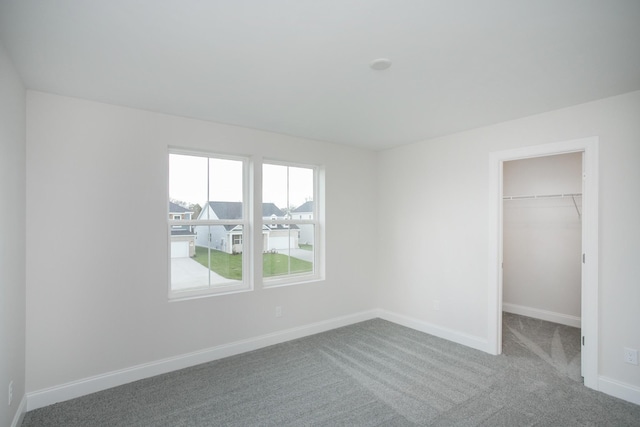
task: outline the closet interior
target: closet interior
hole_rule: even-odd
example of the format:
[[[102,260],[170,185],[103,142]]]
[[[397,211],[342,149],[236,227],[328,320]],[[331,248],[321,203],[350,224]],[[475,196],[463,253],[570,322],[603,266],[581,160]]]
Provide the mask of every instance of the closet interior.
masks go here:
[[[582,204],[582,177],[583,165],[582,152],[532,158],[505,162],[503,168],[503,311],[576,327],[580,327],[581,320],[582,226],[581,220]]]

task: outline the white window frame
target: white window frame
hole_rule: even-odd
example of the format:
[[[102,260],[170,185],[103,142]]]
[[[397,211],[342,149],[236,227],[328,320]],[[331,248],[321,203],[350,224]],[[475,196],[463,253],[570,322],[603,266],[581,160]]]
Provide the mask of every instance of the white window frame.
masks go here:
[[[309,273],[297,273],[280,276],[266,277],[262,277],[263,271],[259,272],[262,282],[263,288],[269,288],[307,283],[322,280],[324,276],[323,254],[324,254],[323,210],[321,209],[324,197],[324,193],[321,193],[323,180],[323,171],[320,166],[294,162],[265,158],[259,165],[260,169],[265,164],[311,169],[313,172],[313,219],[293,219],[290,214],[288,219],[275,220],[269,219],[262,219],[262,223],[260,227],[264,225],[269,226],[270,224],[283,226],[283,228],[292,225],[301,225],[310,224],[314,226],[313,271]],[[262,177],[262,170],[260,174]]]
[[[204,151],[195,151],[169,147],[167,158],[167,201],[169,201],[169,158],[171,154],[184,155],[197,157],[239,161],[242,162],[242,190],[243,204],[241,220],[234,220],[206,219],[176,220],[168,219],[168,291],[170,300],[181,300],[207,296],[219,295],[249,291],[253,290],[252,266],[252,248],[251,244],[252,226],[250,205],[251,201],[249,171],[250,158],[246,157],[230,155]],[[242,281],[231,281],[227,283],[215,285],[209,284],[209,288],[204,288],[189,290],[173,290],[171,280],[171,233],[172,227],[181,225],[196,226],[242,225],[243,254],[242,267]],[[206,201],[202,210],[206,209],[209,201]],[[167,203],[167,210],[170,204]]]

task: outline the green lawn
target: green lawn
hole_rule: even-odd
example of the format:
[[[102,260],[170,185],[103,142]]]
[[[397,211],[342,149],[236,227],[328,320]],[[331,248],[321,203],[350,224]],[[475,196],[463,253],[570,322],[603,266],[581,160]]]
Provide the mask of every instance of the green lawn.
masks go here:
[[[313,251],[313,245],[309,244],[300,244],[299,247],[304,250]]]
[[[228,279],[237,280],[242,280],[242,254],[232,255],[212,249],[210,253],[211,270]],[[209,268],[209,264],[207,260],[207,256],[208,248],[196,246],[196,254],[194,259],[204,266]]]
[[[306,261],[280,254],[266,253],[263,256],[263,277],[268,277],[299,273],[312,272],[314,267],[311,262]],[[211,270],[228,279],[237,280],[242,280],[242,254],[238,254],[234,255],[211,249],[210,254]],[[205,267],[209,267],[207,260],[207,248],[196,246],[196,254],[194,259]]]
[[[290,274],[306,273],[314,271],[312,263],[307,261],[281,254],[265,253],[263,256],[263,277],[269,277]]]

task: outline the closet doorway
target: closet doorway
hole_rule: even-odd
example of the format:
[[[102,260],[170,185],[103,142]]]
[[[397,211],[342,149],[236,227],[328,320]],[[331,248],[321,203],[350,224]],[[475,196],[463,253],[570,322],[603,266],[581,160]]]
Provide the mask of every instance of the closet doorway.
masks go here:
[[[594,137],[490,153],[490,189],[491,193],[490,214],[489,295],[488,311],[489,329],[489,349],[493,354],[502,353],[502,312],[504,307],[507,311],[521,310],[521,314],[532,316],[536,311],[522,312],[532,308],[537,309],[537,314],[543,313],[556,323],[578,323],[581,330],[582,375],[586,386],[597,390],[598,321],[598,139]],[[528,215],[524,206],[532,207],[534,203],[547,203],[546,215],[553,217],[552,208],[560,206],[560,199],[571,203],[573,210],[566,209],[560,216],[568,221],[572,221],[566,214],[579,216],[579,222],[567,227],[577,226],[580,232],[578,257],[580,264],[579,285],[573,285],[573,290],[579,286],[579,302],[563,297],[564,301],[547,301],[540,307],[541,295],[536,295],[538,302],[526,303],[527,289],[504,289],[505,272],[503,266],[505,246],[508,250],[511,242],[504,243],[504,221],[513,221],[512,211],[505,214],[504,203],[515,202],[520,204],[519,214]],[[555,155],[570,155],[554,158],[557,162],[581,160],[581,184],[582,191],[576,191],[575,180],[569,188],[554,190],[549,187],[549,182],[529,183],[529,189],[525,188],[523,183],[504,182],[505,168],[507,163],[507,176],[515,163],[508,162],[531,159],[520,164],[535,170],[534,164],[546,162],[541,158]],[[555,200],[543,200],[531,196],[555,196]],[[505,202],[505,197],[528,197],[523,200],[509,200]],[[531,194],[511,194],[507,191],[525,192]],[[507,278],[512,279],[512,272],[507,272]],[[505,295],[512,300],[502,302]],[[576,276],[574,266],[573,273],[565,273]],[[507,239],[514,237],[507,235]]]
[[[523,345],[538,355],[561,373],[577,381],[581,380],[581,262],[582,248],[581,241],[582,179],[583,173],[582,152],[569,153],[507,161],[503,165],[503,334],[512,334]]]
[[[582,179],[583,173],[582,152],[569,153],[507,161],[503,163],[503,311],[574,327],[581,328],[581,263],[582,247],[581,243]]]

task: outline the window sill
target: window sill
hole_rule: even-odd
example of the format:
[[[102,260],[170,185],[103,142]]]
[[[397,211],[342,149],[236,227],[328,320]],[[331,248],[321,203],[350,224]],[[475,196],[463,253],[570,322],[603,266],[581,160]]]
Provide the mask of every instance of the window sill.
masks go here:
[[[319,275],[315,275],[311,276],[304,276],[290,277],[279,279],[268,279],[270,280],[263,279],[263,283],[262,287],[265,289],[278,288],[287,286],[291,286],[302,285],[319,282],[324,282],[325,278]]]
[[[214,297],[249,292],[254,290],[250,287],[244,286],[242,287],[231,287],[216,289],[207,289],[187,291],[169,291],[169,302],[176,302],[196,299]]]

